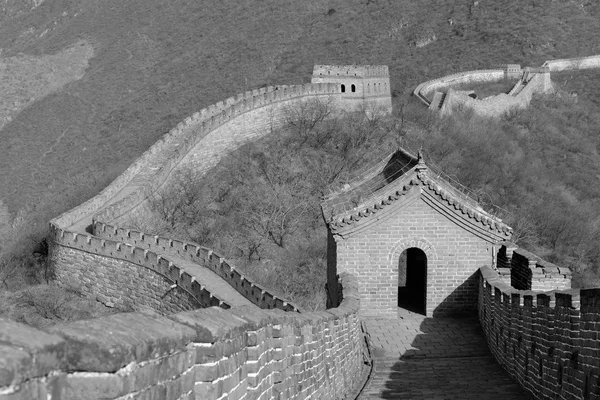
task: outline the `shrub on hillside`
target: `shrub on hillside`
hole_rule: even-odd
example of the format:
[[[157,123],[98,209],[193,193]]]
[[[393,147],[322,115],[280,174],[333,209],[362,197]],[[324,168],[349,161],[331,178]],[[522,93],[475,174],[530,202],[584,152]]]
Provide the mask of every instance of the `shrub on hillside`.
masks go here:
[[[152,198],[150,205],[153,215],[143,221],[133,221],[134,226],[144,224],[150,233],[168,234],[194,241],[213,249],[232,261],[259,283],[306,309],[319,309],[325,306],[326,232],[320,208],[320,199],[332,185],[340,186],[347,181],[350,172],[368,163],[372,154],[395,145],[396,133],[389,130],[389,118],[376,113],[361,112],[335,117],[331,116],[331,106],[327,102],[307,101],[285,110],[286,127],[261,140],[245,144],[225,158],[204,178],[198,179],[191,170],[180,170],[166,188]],[[148,221],[154,221],[154,226],[148,226]]]
[[[596,164],[598,140],[592,128],[600,118],[559,95],[534,100],[530,109],[513,113],[500,120],[478,117],[468,110],[443,118],[408,104],[391,117],[373,117],[367,113],[355,113],[332,118],[326,108],[316,103],[288,112],[286,127],[261,140],[244,145],[225,158],[204,178],[198,179],[192,171],[182,169],[168,187],[151,201],[153,215],[144,222],[151,233],[168,234],[194,241],[214,249],[246,271],[253,279],[301,306],[311,309],[323,306],[323,288],[325,281],[326,231],[319,206],[322,196],[331,188],[343,185],[353,171],[371,162],[374,154],[392,151],[398,144],[410,150],[423,149],[426,162],[434,173],[439,173],[514,228],[514,240],[520,245],[560,265],[569,267],[575,272],[574,285],[593,283],[600,255],[597,245],[600,235],[598,214],[600,193],[596,186],[588,184],[577,166],[587,165],[585,173],[600,176],[600,165]]]

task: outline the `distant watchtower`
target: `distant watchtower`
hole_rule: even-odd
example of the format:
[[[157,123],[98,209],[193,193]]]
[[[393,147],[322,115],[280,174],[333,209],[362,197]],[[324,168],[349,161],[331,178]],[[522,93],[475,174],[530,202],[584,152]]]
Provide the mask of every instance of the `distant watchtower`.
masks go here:
[[[339,91],[342,102],[348,109],[358,110],[375,111],[386,113],[391,113],[392,109],[388,66],[374,65],[359,66],[349,65],[340,66],[326,65],[315,65],[313,71],[311,83],[335,83],[339,84]]]

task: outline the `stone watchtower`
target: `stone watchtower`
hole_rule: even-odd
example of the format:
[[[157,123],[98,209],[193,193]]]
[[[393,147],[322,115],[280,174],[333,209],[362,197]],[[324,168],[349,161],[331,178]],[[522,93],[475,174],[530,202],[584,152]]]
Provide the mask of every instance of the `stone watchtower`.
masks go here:
[[[311,83],[335,83],[339,84],[339,89],[340,97],[345,109],[356,110],[363,110],[371,112],[391,113],[392,109],[389,73],[387,66],[358,66],[350,65],[342,66],[320,65],[315,65],[313,71]]]
[[[328,282],[329,302],[334,305],[339,302],[336,275],[346,270],[358,277],[361,315],[397,316],[399,304],[431,317],[460,311],[472,311],[476,309],[478,289],[477,271],[480,267],[493,265],[498,243],[510,239],[513,231],[498,219],[484,211],[476,202],[431,171],[421,158],[399,149],[363,172],[341,190],[322,201],[322,207],[329,231],[328,256]]]

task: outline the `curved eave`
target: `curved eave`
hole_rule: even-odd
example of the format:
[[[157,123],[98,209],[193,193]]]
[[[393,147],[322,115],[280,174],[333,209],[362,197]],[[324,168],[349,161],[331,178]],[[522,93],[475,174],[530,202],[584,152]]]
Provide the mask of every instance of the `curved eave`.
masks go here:
[[[462,207],[457,203],[452,204],[442,199],[432,190],[425,185],[421,192],[421,199],[428,205],[451,221],[456,225],[480,238],[493,243],[510,239],[512,235],[512,231],[504,224],[499,225],[495,220],[491,224],[485,219],[488,217],[483,217],[470,209]]]
[[[418,186],[411,186],[405,191],[394,194],[399,198],[393,201],[385,200],[366,210],[355,215],[350,216],[339,222],[335,223],[330,223],[331,232],[336,235],[346,238],[361,232],[377,224],[381,221],[387,219],[401,209],[406,207],[412,204],[420,198],[420,190]]]
[[[418,178],[414,177],[408,184],[404,183],[400,190],[392,191],[390,195],[377,201],[373,206],[367,207],[363,206],[357,211],[338,220],[329,223],[332,233],[345,238],[363,231],[374,225],[420,198],[432,208],[450,220],[456,225],[487,241],[494,242],[508,240],[512,235],[512,229],[498,220],[462,201],[454,196],[451,190],[444,189],[444,185],[429,178],[424,174],[418,174]]]
[[[401,148],[390,153],[387,149],[380,160],[370,167],[366,167],[356,172],[354,177],[346,184],[346,189],[340,190],[329,195],[321,202],[321,207],[324,215],[335,220],[339,220],[353,213],[358,209],[366,209],[373,205],[376,199],[385,197],[395,192],[397,187],[406,183],[413,177],[418,158]],[[394,180],[378,190],[368,199],[352,209],[344,209],[335,205],[340,203],[339,198],[348,199],[360,192],[359,187],[383,172],[394,157],[402,157],[407,161],[404,166],[412,164],[411,168],[406,171],[398,170],[402,172]]]

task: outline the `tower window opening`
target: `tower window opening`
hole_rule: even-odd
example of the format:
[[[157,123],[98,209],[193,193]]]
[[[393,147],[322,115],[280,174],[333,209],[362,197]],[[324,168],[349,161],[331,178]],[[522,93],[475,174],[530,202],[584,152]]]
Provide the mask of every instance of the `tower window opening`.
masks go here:
[[[356,87],[353,83],[351,86],[351,92],[354,92],[352,93],[356,92]]]
[[[345,93],[345,86],[343,83],[341,86],[341,92],[344,93]]]

